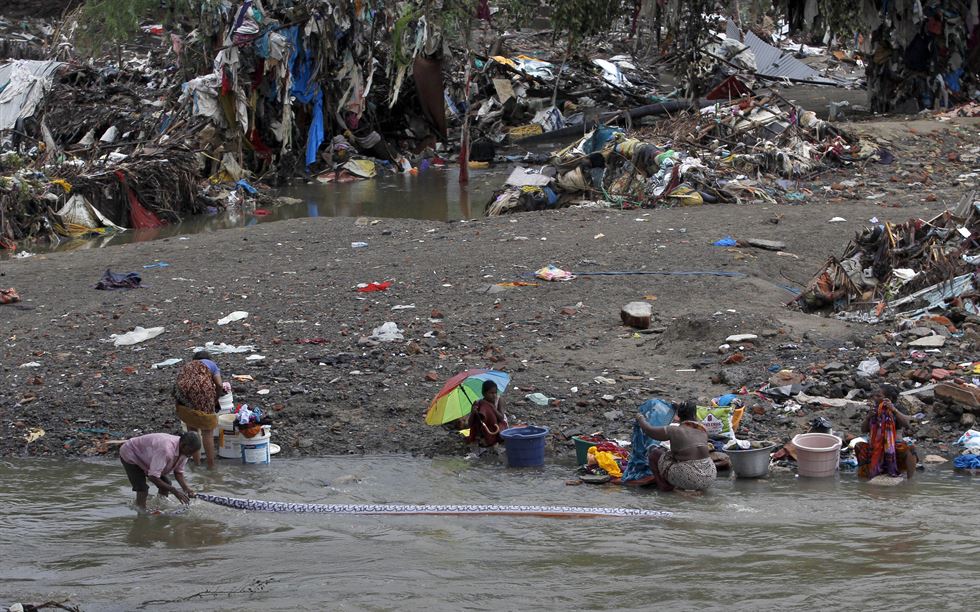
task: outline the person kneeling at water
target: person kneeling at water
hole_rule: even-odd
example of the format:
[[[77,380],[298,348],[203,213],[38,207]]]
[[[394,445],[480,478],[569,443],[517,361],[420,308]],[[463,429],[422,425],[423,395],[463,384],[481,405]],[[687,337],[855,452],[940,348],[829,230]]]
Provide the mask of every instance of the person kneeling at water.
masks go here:
[[[636,420],[643,432],[654,440],[670,441],[670,450],[666,451],[659,447],[651,448],[648,455],[648,462],[659,490],[666,492],[675,489],[702,491],[708,489],[718,473],[709,453],[712,448],[705,427],[696,420],[696,406],[694,402],[685,402],[678,407],[677,416],[680,421],[680,426],[652,427],[641,414],[636,414]]]
[[[502,405],[498,398],[498,389],[494,381],[485,381],[482,386],[483,398],[475,402],[472,406],[468,421],[470,431],[467,441],[482,448],[488,448],[493,447],[501,441],[499,433],[508,427]]]
[[[854,448],[858,464],[858,476],[865,479],[870,479],[882,474],[895,477],[904,471],[909,480],[913,477],[918,461],[914,447],[902,441],[897,432],[908,427],[911,419],[893,406],[899,396],[898,389],[891,385],[882,385],[870,398],[870,408],[862,425],[862,432],[868,433],[870,442],[858,442]]]
[[[149,488],[147,484],[147,478],[156,486],[160,495],[165,496],[172,492],[181,503],[187,504],[194,493],[187,484],[184,478],[184,468],[188,458],[199,452],[203,446],[200,435],[195,432],[187,432],[179,436],[160,433],[149,434],[129,439],[120,448],[120,458],[136,496],[136,504],[141,509],[145,509]],[[168,476],[171,472],[181,488],[180,490],[173,486]]]

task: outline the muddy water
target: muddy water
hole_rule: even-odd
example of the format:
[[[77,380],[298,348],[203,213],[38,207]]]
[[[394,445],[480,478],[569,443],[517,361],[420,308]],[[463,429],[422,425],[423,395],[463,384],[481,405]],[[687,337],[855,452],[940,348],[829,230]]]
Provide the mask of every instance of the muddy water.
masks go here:
[[[514,164],[501,164],[491,169],[470,171],[469,181],[465,186],[459,183],[458,168],[430,169],[415,176],[407,174],[387,175],[375,179],[337,185],[298,181],[277,190],[276,195],[299,199],[300,203],[268,207],[256,212],[254,207],[226,210],[214,215],[200,215],[186,218],[181,223],[154,229],[118,232],[102,237],[71,240],[53,246],[37,244],[22,244],[19,250],[34,253],[81,250],[137,242],[142,242],[241,227],[249,227],[288,219],[323,216],[405,218],[447,221],[481,217],[494,190],[501,189]],[[10,253],[0,250],[0,259],[9,259]]]
[[[692,498],[615,487],[565,486],[572,465],[550,465],[540,470],[514,470],[452,458],[333,458],[274,461],[271,466],[234,466],[223,462],[216,473],[193,472],[188,478],[197,490],[262,499],[328,503],[520,503],[619,506],[673,510],[676,517],[668,520],[481,517],[382,517],[245,513],[196,501],[186,514],[137,517],[128,502],[132,494],[118,463],[7,459],[0,468],[0,605],[16,600],[39,601],[69,595],[86,610],[246,610],[293,609],[384,610],[651,609],[655,604],[664,609],[975,609],[973,587],[980,536],[978,482],[943,469],[928,473],[912,485],[878,489],[848,477],[806,481],[782,473],[761,481],[720,480],[708,496]],[[153,498],[164,510],[177,505]]]

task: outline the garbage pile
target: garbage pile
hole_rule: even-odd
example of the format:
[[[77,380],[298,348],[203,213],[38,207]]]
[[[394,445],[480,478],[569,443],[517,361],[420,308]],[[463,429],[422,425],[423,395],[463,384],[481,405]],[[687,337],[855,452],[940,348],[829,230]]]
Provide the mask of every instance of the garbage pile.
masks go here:
[[[889,318],[917,319],[930,314],[942,314],[958,322],[969,316],[980,316],[980,201],[974,201],[975,191],[966,195],[955,210],[944,212],[930,220],[912,219],[900,224],[884,223],[866,228],[849,243],[840,257],[832,257],[813,278],[795,301],[803,311],[835,310],[843,317],[873,322]]]
[[[204,213],[211,204],[199,186],[199,158],[184,142],[184,136],[197,128],[191,122],[174,120],[154,83],[136,70],[72,65],[52,60],[16,60],[0,66],[0,135],[0,205],[5,209],[0,238],[7,247],[25,238],[44,238],[54,242],[67,238],[118,231],[123,228],[151,228],[178,221],[185,215]]]
[[[774,203],[778,195],[795,193],[794,179],[802,179],[826,167],[870,160],[888,163],[893,159],[891,153],[817,118],[813,112],[791,104],[774,95],[740,95],[748,89],[733,76],[725,82],[724,101],[705,101],[699,110],[659,122],[654,129],[627,130],[606,126],[597,128],[552,156],[550,163],[539,169],[517,168],[508,179],[506,188],[495,193],[485,212],[488,216],[585,204],[628,208],[759,201]]]

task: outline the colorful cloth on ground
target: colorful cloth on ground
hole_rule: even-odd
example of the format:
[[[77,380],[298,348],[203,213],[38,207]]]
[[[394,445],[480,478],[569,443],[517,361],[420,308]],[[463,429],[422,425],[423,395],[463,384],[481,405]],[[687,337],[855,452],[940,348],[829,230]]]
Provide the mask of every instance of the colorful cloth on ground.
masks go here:
[[[191,409],[208,414],[217,412],[217,392],[211,372],[205,364],[196,360],[185,364],[178,373],[173,392],[173,396],[177,403]]]
[[[635,422],[633,430],[630,457],[623,474],[622,480],[624,483],[651,478],[652,474],[647,457],[650,448],[659,445],[659,441],[649,438]],[[637,411],[643,415],[650,425],[656,427],[664,427],[670,424],[674,417],[675,411],[671,404],[659,399],[651,399],[640,406]]]
[[[606,451],[599,451],[594,446],[589,448],[588,454],[594,456],[597,464],[609,475],[616,478],[621,477],[622,471],[613,453]]]
[[[218,424],[217,414],[195,410],[179,403],[176,406],[176,413],[179,419],[190,429],[211,430],[216,428]]]
[[[972,470],[980,469],[980,456],[972,454],[965,454],[956,457],[953,462],[954,467],[958,469],[974,469]]]
[[[195,499],[229,507],[249,511],[376,515],[521,515],[575,517],[593,517],[600,516],[654,518],[668,518],[674,515],[670,512],[643,509],[553,506],[513,505],[417,505],[393,504],[316,504],[266,501],[235,498],[198,493]]]
[[[871,453],[868,469],[869,478],[873,478],[881,473],[886,473],[891,476],[897,476],[899,472],[896,456],[896,429],[894,417],[892,413],[893,407],[890,401],[884,400],[875,407],[869,423],[870,429],[869,442]]]
[[[860,442],[855,445],[854,449],[855,457],[857,461],[857,473],[860,479],[870,479],[874,477],[871,472],[872,456],[872,448],[870,444],[864,442]],[[908,457],[909,453],[916,457],[916,451],[914,447],[904,442],[895,442],[895,458],[899,472],[905,472],[908,476]]]
[[[658,465],[659,471],[670,484],[679,489],[700,491],[708,489],[717,476],[716,466],[711,458],[683,461],[677,461],[672,453],[668,451],[661,455]]]
[[[179,453],[179,437],[170,434],[154,433],[132,438],[126,441],[120,449],[120,457],[123,461],[138,466],[145,471],[148,476],[160,477],[172,472],[182,474],[188,458]]]

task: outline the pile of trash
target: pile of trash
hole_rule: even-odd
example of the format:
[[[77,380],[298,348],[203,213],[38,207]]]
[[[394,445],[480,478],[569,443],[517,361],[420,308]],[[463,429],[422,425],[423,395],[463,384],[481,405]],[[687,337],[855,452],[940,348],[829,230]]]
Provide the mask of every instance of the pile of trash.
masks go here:
[[[188,121],[174,120],[154,83],[137,71],[74,65],[54,60],[15,60],[0,66],[0,136],[0,205],[4,210],[0,238],[5,248],[11,248],[16,240],[43,238],[55,243],[76,237],[110,233],[127,228],[153,228],[224,205],[208,198],[202,189],[198,155],[185,144],[186,135],[199,127]]]
[[[718,101],[705,100],[698,110],[664,120],[653,130],[628,130],[606,126],[599,127],[552,156],[550,163],[539,169],[517,168],[507,180],[507,187],[494,195],[485,212],[488,216],[593,203],[625,208],[761,201],[772,203],[782,194],[793,200],[796,181],[829,166],[872,160],[889,164],[893,159],[891,153],[817,118],[815,113],[784,101],[777,95],[751,95],[745,85],[731,76],[717,93]]]
[[[912,219],[900,224],[884,223],[866,228],[849,243],[840,257],[831,257],[795,301],[804,311],[834,310],[844,317],[873,322],[889,318],[915,319],[931,314],[939,314],[960,320],[969,315],[980,316],[980,201],[974,200],[976,192],[969,192],[953,211],[947,210],[930,220]]]

